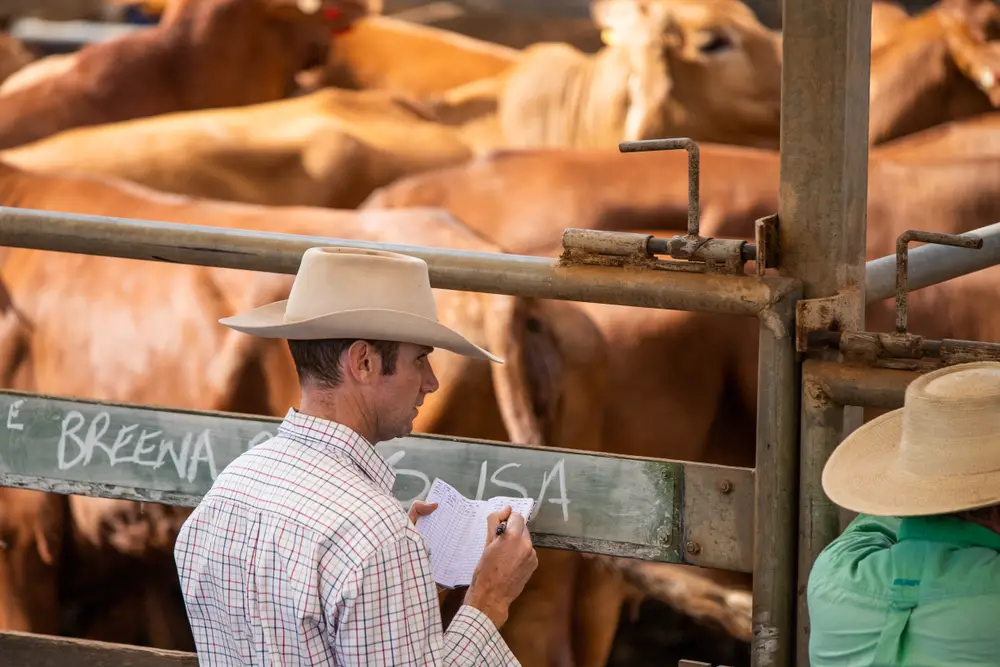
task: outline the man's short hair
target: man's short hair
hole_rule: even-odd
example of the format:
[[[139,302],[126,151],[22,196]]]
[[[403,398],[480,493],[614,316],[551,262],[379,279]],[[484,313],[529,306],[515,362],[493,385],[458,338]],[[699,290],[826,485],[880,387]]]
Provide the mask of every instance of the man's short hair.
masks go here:
[[[395,373],[400,343],[395,341],[356,339],[320,339],[318,340],[291,340],[287,341],[300,381],[304,382],[307,378],[327,388],[335,388],[341,384],[343,377],[340,361],[342,354],[356,341],[363,340],[373,347],[381,359],[381,372],[385,375],[391,375]]]

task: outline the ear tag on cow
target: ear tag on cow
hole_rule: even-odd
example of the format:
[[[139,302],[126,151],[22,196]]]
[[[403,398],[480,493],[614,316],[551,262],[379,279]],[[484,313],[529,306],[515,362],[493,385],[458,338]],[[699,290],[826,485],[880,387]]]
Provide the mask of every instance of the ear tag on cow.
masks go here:
[[[322,0],[297,0],[297,5],[300,10],[301,11],[306,14],[314,14],[322,7]]]
[[[600,38],[602,43],[608,46],[615,46],[617,43],[617,38],[616,33],[613,29],[609,28],[601,29]]]

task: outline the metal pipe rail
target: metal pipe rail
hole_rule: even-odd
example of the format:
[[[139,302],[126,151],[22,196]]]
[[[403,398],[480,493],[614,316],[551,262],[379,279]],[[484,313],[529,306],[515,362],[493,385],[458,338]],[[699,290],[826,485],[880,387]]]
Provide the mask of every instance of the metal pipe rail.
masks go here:
[[[1000,264],[1000,223],[995,223],[984,227],[961,233],[961,237],[982,240],[982,247],[971,253],[968,248],[931,244],[924,245],[908,251],[908,277],[907,284],[910,292]],[[896,291],[897,255],[888,255],[866,263],[866,303],[872,303],[893,297]]]
[[[541,257],[458,250],[277,233],[0,207],[0,245],[63,252],[290,274],[295,274],[305,249],[319,245],[334,245],[399,252],[424,259],[428,264],[431,283],[436,288],[516,295],[530,297],[753,316],[795,291],[795,280],[773,276],[758,277],[697,274],[667,271],[624,271],[613,268],[571,264]]]

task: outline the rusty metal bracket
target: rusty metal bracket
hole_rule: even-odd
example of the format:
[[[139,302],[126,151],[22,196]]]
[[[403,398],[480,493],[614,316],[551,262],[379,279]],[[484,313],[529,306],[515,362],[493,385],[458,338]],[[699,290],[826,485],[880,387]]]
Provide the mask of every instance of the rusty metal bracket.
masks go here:
[[[830,297],[807,299],[801,299],[796,302],[796,349],[800,352],[804,352],[817,346],[824,346],[829,339],[821,335],[829,332],[838,333],[845,330],[857,330],[860,326],[860,321],[843,321],[838,318],[838,313],[843,313],[848,311],[844,302],[847,298],[847,294],[839,293]]]
[[[661,139],[621,142],[618,149],[624,153],[685,149],[688,155],[688,206],[686,235],[667,238],[646,237],[644,245],[639,249],[633,244],[642,243],[635,239],[617,241],[607,236],[614,232],[593,232],[585,235],[582,230],[565,230],[574,234],[564,234],[564,261],[571,261],[607,264],[610,257],[630,256],[633,264],[651,264],[652,268],[688,271],[704,271],[741,274],[747,261],[756,261],[758,275],[763,275],[765,270],[777,267],[777,216],[768,216],[755,222],[755,243],[739,240],[706,238],[700,235],[700,151],[697,143],[689,138],[667,138]],[[654,259],[653,255],[666,255],[681,262]],[[629,253],[620,253],[622,243],[629,247]],[[768,254],[760,253],[761,244],[770,250]],[[691,266],[692,261],[703,266]]]
[[[754,228],[756,249],[755,260],[757,274],[761,276],[765,274],[766,269],[779,267],[778,214],[772,214],[756,220]]]
[[[865,332],[855,323],[837,322],[834,316],[844,295],[839,294],[832,297],[797,301],[796,348],[800,353],[811,349],[828,348],[838,349],[846,360],[887,368],[906,370],[921,370],[974,360],[1000,360],[1000,344],[969,341],[932,341],[908,332],[908,247],[911,242],[931,243],[981,250],[984,240],[978,237],[914,230],[906,230],[896,240],[896,308],[895,331],[891,333]]]

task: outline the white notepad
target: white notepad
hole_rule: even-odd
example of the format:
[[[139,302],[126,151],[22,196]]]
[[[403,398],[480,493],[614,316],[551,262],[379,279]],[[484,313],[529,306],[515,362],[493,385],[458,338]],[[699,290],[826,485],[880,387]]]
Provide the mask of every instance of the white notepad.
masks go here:
[[[439,478],[435,478],[425,501],[439,504],[434,512],[417,520],[416,526],[427,542],[434,579],[439,585],[449,588],[468,586],[485,547],[488,515],[507,506],[527,519],[530,515],[534,505],[534,499],[500,496],[480,501],[467,498]]]

